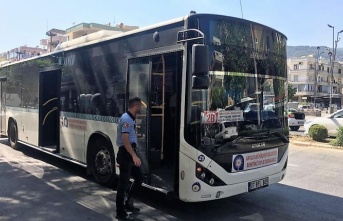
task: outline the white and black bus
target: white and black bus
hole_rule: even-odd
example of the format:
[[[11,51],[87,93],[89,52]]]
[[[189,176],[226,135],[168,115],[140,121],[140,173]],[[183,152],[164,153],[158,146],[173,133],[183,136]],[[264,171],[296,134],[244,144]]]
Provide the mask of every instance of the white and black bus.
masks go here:
[[[85,37],[60,44],[54,52],[29,59],[0,66],[1,116],[1,133],[7,136],[12,147],[17,148],[20,143],[86,167],[98,183],[112,185],[117,179],[118,169],[115,161],[118,148],[115,143],[117,123],[120,116],[126,111],[128,97],[139,96],[145,104],[136,121],[139,154],[143,162],[144,186],[167,193],[173,193],[182,200],[190,202],[212,200],[255,190],[280,181],[285,176],[287,164],[289,137],[286,108],[287,102],[286,36],[276,30],[254,22],[226,16],[203,14],[191,14],[184,17],[144,28],[102,37]],[[272,110],[266,110],[262,107],[269,104],[264,98],[268,94],[271,102],[279,104]]]

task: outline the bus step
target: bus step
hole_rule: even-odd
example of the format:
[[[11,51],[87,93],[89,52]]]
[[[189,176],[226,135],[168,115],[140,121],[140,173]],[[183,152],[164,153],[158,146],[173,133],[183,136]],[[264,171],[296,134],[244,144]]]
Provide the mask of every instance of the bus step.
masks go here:
[[[57,153],[58,151],[57,152],[57,147],[55,144],[54,146],[50,146],[40,147],[46,151],[52,152],[53,153]]]

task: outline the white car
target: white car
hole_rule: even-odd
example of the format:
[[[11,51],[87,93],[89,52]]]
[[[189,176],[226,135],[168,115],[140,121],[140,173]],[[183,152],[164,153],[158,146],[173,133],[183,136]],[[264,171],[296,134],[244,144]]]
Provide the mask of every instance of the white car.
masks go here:
[[[315,118],[311,121],[307,121],[304,126],[305,130],[305,132],[303,133],[307,134],[309,133],[309,129],[314,125],[322,125],[326,127],[328,131],[328,136],[336,137],[338,132],[337,129],[342,126],[343,126],[343,110],[340,110],[326,117],[319,117]]]
[[[297,131],[302,126],[304,126],[305,122],[305,114],[302,112],[300,112],[295,109],[289,108],[288,111],[288,124],[289,128],[293,131]]]
[[[219,132],[215,135],[215,142],[222,142],[228,139],[238,136],[237,127],[232,124],[232,122],[222,122],[218,124],[219,128]]]

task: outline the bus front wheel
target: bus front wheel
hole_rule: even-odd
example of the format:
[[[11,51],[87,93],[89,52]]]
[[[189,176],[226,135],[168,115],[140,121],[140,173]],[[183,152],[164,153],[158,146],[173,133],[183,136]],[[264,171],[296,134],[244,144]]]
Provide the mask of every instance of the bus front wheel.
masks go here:
[[[8,140],[10,144],[10,146],[14,149],[18,149],[18,129],[16,124],[13,120],[10,124]]]
[[[113,152],[108,143],[104,138],[96,139],[93,145],[90,164],[92,174],[96,182],[100,184],[112,187],[114,187],[116,179],[115,166],[114,168],[115,162],[114,156]]]

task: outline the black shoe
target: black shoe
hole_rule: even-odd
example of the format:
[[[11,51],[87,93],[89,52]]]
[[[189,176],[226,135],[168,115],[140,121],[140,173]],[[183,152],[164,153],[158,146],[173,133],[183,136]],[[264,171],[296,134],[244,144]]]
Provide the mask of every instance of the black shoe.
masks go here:
[[[125,210],[128,212],[136,213],[140,212],[140,209],[130,204],[126,204],[125,206]]]
[[[133,220],[133,217],[126,213],[120,213],[116,215],[116,219],[121,220]]]

